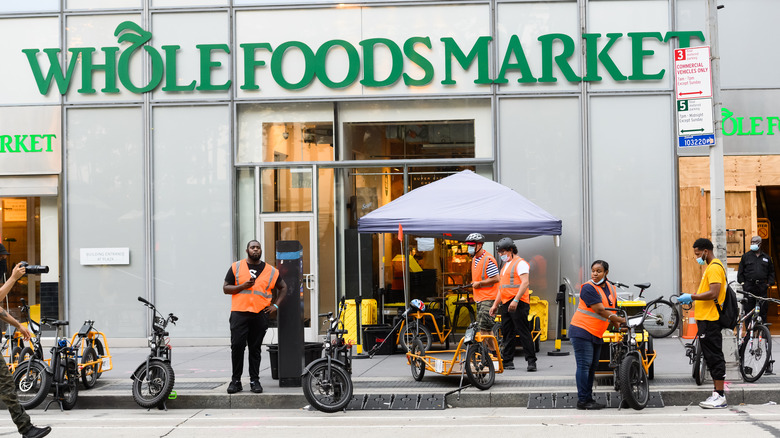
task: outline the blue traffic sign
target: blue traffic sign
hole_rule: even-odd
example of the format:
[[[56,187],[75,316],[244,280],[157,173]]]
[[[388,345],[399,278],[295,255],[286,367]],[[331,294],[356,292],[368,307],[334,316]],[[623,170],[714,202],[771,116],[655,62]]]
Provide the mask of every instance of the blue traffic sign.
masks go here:
[[[715,146],[715,138],[714,134],[703,134],[705,135],[686,136],[682,137],[678,137],[679,143],[679,147],[696,146]]]

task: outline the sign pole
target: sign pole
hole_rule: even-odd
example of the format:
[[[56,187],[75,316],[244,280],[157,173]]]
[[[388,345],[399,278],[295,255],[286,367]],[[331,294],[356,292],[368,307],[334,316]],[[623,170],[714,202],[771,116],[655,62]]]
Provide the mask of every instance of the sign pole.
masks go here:
[[[715,256],[726,263],[727,258],[725,203],[724,164],[723,146],[722,121],[721,111],[722,107],[720,84],[718,29],[718,20],[717,13],[719,9],[715,0],[708,0],[708,22],[711,56],[712,88],[715,140],[714,144],[710,149],[710,182],[712,240],[715,248]]]

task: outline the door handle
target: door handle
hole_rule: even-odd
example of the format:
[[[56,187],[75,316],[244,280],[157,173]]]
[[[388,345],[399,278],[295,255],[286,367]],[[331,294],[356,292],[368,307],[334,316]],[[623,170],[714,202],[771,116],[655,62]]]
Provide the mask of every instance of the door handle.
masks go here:
[[[314,289],[314,280],[315,282],[314,276],[315,274],[310,273],[308,274],[304,274],[305,284],[306,284],[306,288],[310,291]]]

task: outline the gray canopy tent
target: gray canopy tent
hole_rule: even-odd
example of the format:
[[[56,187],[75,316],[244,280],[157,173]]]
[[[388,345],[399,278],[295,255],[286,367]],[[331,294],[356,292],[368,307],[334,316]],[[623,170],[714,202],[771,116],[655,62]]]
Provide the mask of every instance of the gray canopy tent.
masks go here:
[[[482,233],[488,241],[496,241],[503,237],[510,237],[516,240],[548,235],[555,236],[556,247],[562,228],[562,222],[512,189],[477,174],[469,170],[465,170],[430,184],[417,188],[360,218],[358,224],[358,233],[396,233],[401,225],[404,235],[462,240],[469,234],[475,232]],[[408,288],[405,284],[404,295],[407,302],[409,297]],[[408,254],[407,244],[405,240],[403,254]]]

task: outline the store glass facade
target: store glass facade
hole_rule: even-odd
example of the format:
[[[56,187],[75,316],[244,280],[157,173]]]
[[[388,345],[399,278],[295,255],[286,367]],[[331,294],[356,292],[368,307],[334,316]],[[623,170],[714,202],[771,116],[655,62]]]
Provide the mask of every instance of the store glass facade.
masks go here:
[[[467,169],[508,186],[563,221],[561,238],[539,237],[518,241],[521,256],[531,263],[531,288],[555,310],[555,294],[563,276],[576,285],[587,280],[591,260],[609,260],[611,278],[627,283],[652,281],[651,295],[684,291],[698,274],[687,251],[691,238],[708,234],[706,147],[677,148],[673,49],[708,42],[705,0],[479,0],[466,2],[186,0],[54,1],[0,1],[0,57],[8,68],[0,70],[0,199],[4,208],[0,236],[12,249],[12,258],[50,265],[51,272],[15,289],[14,297],[28,296],[45,314],[75,321],[94,319],[111,337],[141,339],[147,334],[146,312],[135,300],[139,295],[180,316],[178,331],[194,339],[227,338],[230,300],[221,291],[226,271],[252,238],[262,242],[266,261],[274,263],[276,241],[295,239],[304,246],[304,314],[307,340],[318,335],[317,313],[331,311],[340,296],[399,300],[405,260],[415,273],[415,294],[425,298],[469,279],[468,259],[458,241],[409,237],[407,255],[394,234],[357,235],[357,221],[366,214],[423,185]],[[776,40],[777,27],[768,22],[780,6],[769,0],[721,0],[720,31],[723,102],[732,114],[723,145],[737,176],[752,168],[774,166],[778,151],[770,131],[779,132],[777,57],[752,55],[744,47]],[[751,235],[773,220],[777,180],[760,170],[754,178],[726,184],[734,214],[727,227]],[[93,260],[88,255],[108,248],[129,255],[129,262]]]

